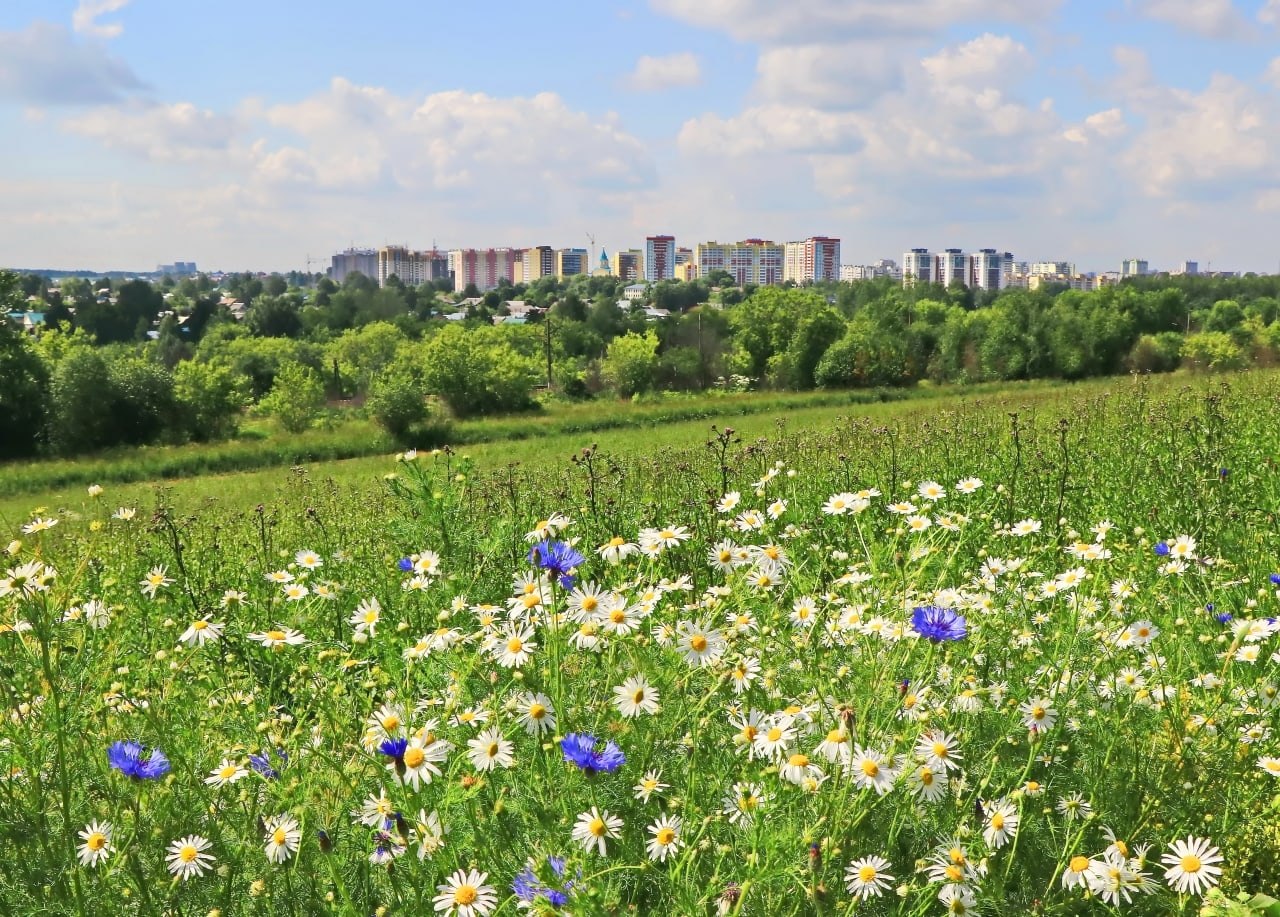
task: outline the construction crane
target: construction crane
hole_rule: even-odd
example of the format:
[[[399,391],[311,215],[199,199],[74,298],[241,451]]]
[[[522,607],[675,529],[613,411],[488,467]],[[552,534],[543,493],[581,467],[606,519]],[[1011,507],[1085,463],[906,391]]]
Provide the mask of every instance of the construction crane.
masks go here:
[[[596,267],[596,237],[591,233],[587,231],[586,235],[590,242],[591,246],[590,262],[585,273],[591,275]]]
[[[305,258],[306,265],[306,269],[305,273],[309,275],[312,273],[311,268],[312,264],[315,263],[324,264],[324,258],[312,258],[308,253]]]

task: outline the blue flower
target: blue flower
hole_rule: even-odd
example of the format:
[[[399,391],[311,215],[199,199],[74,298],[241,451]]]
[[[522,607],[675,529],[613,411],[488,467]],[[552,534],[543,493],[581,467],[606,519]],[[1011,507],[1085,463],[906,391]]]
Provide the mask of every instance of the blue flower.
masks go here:
[[[567,589],[573,587],[572,572],[580,565],[584,563],[584,557],[565,541],[542,541],[531,548],[528,557],[529,561],[535,564],[543,570],[559,578],[561,585]]]
[[[145,754],[146,750],[141,744],[131,741],[116,741],[109,748],[107,754],[110,766],[128,777],[138,780],[154,780],[163,777],[170,769],[170,763],[162,751],[155,747]]]
[[[598,740],[593,735],[570,733],[561,740],[561,747],[565,760],[574,764],[590,777],[598,772],[611,773],[623,765],[626,759],[621,749],[611,740],[605,742],[603,748],[597,751]]]
[[[1156,543],[1154,547],[1154,551],[1157,556],[1167,556],[1170,550],[1168,544],[1162,541]]]
[[[403,557],[398,560],[397,565],[398,569],[403,572],[407,572],[413,569],[414,563],[411,557]]]
[[[1280,573],[1272,573],[1269,578],[1270,581],[1273,585],[1280,586]]]
[[[408,739],[403,737],[384,740],[379,747],[379,751],[383,754],[401,761],[408,746]]]
[[[1223,612],[1215,615],[1215,618],[1218,623],[1227,624],[1233,620],[1232,614],[1228,612]]]
[[[912,616],[912,625],[919,634],[935,642],[956,641],[963,639],[967,634],[967,625],[965,617],[958,614],[953,610],[936,606],[921,606],[914,608]]]
[[[280,775],[279,771],[270,763],[270,750],[257,754],[249,754],[249,761],[253,769],[266,779],[278,779]],[[276,749],[282,767],[288,760],[287,754],[281,749]]]
[[[553,908],[560,908],[568,904],[574,890],[575,880],[557,881],[563,879],[565,871],[565,861],[562,857],[548,856],[545,868],[539,868],[535,861],[529,860],[525,868],[515,876],[512,886],[512,891],[519,900],[527,905],[535,905],[540,897]]]

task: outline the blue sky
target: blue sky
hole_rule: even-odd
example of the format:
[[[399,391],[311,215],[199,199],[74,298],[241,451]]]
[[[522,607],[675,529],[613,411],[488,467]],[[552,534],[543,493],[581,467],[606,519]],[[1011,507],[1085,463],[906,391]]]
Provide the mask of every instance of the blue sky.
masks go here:
[[[641,245],[646,234],[673,232],[682,245],[710,239],[842,237],[845,263],[866,263],[917,246],[1009,249],[1021,260],[1074,260],[1084,270],[1115,269],[1122,257],[1142,256],[1163,268],[1188,258],[1223,269],[1280,271],[1280,0],[628,0],[605,2],[429,4],[174,0],[45,0],[0,6],[1,259],[16,267],[148,269],[163,261],[195,260],[208,269],[290,269],[347,245],[584,246],[588,230],[608,249]]]

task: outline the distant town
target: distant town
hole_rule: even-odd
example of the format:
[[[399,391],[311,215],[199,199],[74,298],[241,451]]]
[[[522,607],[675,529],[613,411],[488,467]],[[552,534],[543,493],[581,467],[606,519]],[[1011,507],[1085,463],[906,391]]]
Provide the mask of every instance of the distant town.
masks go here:
[[[958,283],[969,289],[992,291],[1013,288],[1036,289],[1052,283],[1083,291],[1095,290],[1129,277],[1195,275],[1233,278],[1238,272],[1201,270],[1198,261],[1184,261],[1169,270],[1154,270],[1145,258],[1122,259],[1118,271],[1081,272],[1072,261],[1017,261],[1011,252],[990,248],[976,250],[915,248],[903,253],[901,260],[883,259],[867,264],[841,263],[841,239],[821,235],[785,243],[753,238],[731,243],[703,242],[690,247],[678,245],[674,235],[647,236],[644,247],[612,252],[575,247],[557,248],[550,246],[437,249],[415,249],[405,245],[361,248],[349,247],[332,255],[324,275],[338,284],[357,271],[384,287],[393,276],[408,285],[448,282],[458,294],[471,289],[484,293],[508,285],[527,284],[544,277],[611,276],[632,284],[716,278],[740,287],[891,279],[908,288],[916,283],[949,286]],[[135,278],[188,277],[201,273],[193,260],[159,264],[154,272],[41,270],[17,269],[54,278],[67,276]],[[233,272],[210,271],[205,273],[216,283]],[[308,256],[306,276],[313,276],[310,267],[317,261]]]

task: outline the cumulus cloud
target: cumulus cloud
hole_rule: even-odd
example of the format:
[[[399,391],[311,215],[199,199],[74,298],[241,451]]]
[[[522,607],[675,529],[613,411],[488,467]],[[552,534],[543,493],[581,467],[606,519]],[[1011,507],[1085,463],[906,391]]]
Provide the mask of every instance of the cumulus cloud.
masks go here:
[[[864,107],[886,92],[899,86],[902,79],[901,49],[884,42],[849,42],[831,45],[810,44],[769,48],[762,51],[757,62],[757,93],[772,101],[839,109]]]
[[[126,6],[131,0],[81,0],[78,7],[72,13],[72,26],[77,33],[85,34],[95,38],[108,39],[119,36],[123,31],[123,26],[117,23],[98,23],[98,18],[109,13],[118,11]]]
[[[785,4],[770,0],[651,0],[655,9],[698,26],[725,31],[738,40],[774,43],[830,42],[845,39],[865,39],[891,36],[908,37],[939,33],[955,24],[975,20],[1036,21],[1057,7],[1062,0],[868,0],[790,0]]]
[[[1280,0],[1266,0],[1266,2],[1257,14],[1257,19],[1264,24],[1272,26],[1276,26],[1280,25]]]
[[[634,69],[625,82],[628,87],[637,91],[660,91],[697,85],[702,81],[701,67],[698,59],[691,51],[659,57],[645,55],[638,59]]]
[[[1110,140],[1124,135],[1128,128],[1122,110],[1118,108],[1112,108],[1087,116],[1080,124],[1071,126],[1063,132],[1063,137],[1072,143],[1087,144],[1097,139]]]
[[[136,154],[157,162],[184,162],[214,157],[228,150],[238,128],[233,118],[185,103],[168,105],[134,102],[125,105],[99,107],[81,115],[65,119],[61,125],[68,131],[96,140],[106,147]]]
[[[933,80],[941,86],[960,84],[986,86],[1011,82],[1024,75],[1033,68],[1034,62],[1026,47],[1009,36],[1000,36],[986,33],[976,39],[945,49],[934,55],[923,59],[920,64]]]
[[[0,32],[0,98],[34,105],[92,104],[116,101],[146,88],[127,63],[108,53],[99,42],[77,43],[64,26],[37,21],[23,31]]]
[[[1140,13],[1152,19],[1165,22],[1187,32],[1201,37],[1220,39],[1249,38],[1255,31],[1236,6],[1233,0],[1141,0],[1137,8]],[[1258,15],[1264,22],[1267,9]],[[1268,7],[1276,6],[1276,0],[1269,0]]]

